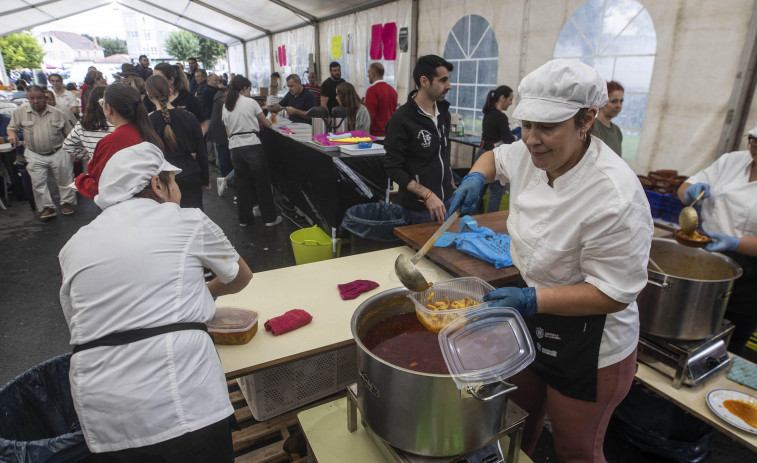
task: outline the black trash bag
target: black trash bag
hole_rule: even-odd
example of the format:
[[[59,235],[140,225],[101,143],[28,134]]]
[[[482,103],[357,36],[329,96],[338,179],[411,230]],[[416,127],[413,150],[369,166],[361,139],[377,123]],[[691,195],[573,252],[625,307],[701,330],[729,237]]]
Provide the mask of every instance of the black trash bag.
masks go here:
[[[700,463],[709,455],[715,430],[708,425],[644,387],[635,383],[626,398],[616,409],[613,415],[613,424],[619,429],[626,440],[641,451],[659,455],[678,463]]]
[[[403,216],[403,208],[397,204],[385,203],[366,203],[353,206],[346,210],[341,226],[358,237],[370,240],[384,242],[396,242],[400,240],[393,233],[394,228],[405,224]]]
[[[68,376],[71,353],[51,359],[36,366],[20,375],[0,389],[0,462],[34,463],[52,463],[77,462],[90,455],[73,404]]]

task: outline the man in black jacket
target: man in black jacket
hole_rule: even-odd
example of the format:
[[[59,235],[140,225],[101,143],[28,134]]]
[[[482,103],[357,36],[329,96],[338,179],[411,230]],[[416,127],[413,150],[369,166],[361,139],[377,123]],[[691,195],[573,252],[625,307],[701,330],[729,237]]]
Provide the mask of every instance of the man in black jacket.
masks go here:
[[[454,187],[450,162],[449,136],[450,124],[449,102],[444,99],[451,86],[449,80],[453,65],[435,54],[420,57],[413,71],[413,77],[418,89],[410,93],[407,102],[394,113],[386,125],[386,137],[384,142],[386,153],[384,164],[388,176],[399,185],[399,202],[404,208],[407,223],[443,222]]]

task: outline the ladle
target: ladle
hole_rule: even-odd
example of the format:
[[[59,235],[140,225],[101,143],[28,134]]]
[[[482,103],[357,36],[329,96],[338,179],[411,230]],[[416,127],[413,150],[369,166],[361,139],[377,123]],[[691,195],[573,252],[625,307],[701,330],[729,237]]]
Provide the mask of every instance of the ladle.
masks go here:
[[[431,286],[419,270],[414,266],[428,251],[438,239],[451,225],[459,217],[459,208],[451,214],[440,227],[412,258],[408,259],[405,255],[400,254],[395,261],[395,272],[399,279],[405,287],[415,292],[423,292]]]
[[[703,189],[695,200],[688,206],[683,208],[679,214],[679,223],[682,233],[688,235],[692,234],[697,229],[699,220],[697,213],[693,206],[702,198],[705,192]]]
[[[654,269],[656,271],[663,274],[667,273],[663,271],[663,270],[650,256],[648,262]]]

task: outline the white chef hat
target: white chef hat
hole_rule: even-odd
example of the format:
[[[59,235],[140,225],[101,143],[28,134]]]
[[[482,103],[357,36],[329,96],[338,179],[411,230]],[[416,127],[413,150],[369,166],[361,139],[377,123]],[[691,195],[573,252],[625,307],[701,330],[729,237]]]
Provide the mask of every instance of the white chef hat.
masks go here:
[[[755,127],[751,129],[748,133],[748,136],[752,137],[757,138],[757,125],[755,125]]]
[[[98,184],[99,194],[95,196],[94,201],[103,210],[111,206],[130,199],[143,190],[149,183],[152,177],[165,171],[179,173],[181,170],[166,161],[161,150],[154,144],[147,142],[142,143],[120,150],[109,159],[100,177]]]
[[[594,68],[576,60],[556,59],[548,62],[524,77],[518,88],[520,100],[513,114],[514,118],[527,121],[553,123],[565,121],[575,115],[579,109],[595,106],[599,108],[605,105],[608,100],[607,86],[605,81]]]

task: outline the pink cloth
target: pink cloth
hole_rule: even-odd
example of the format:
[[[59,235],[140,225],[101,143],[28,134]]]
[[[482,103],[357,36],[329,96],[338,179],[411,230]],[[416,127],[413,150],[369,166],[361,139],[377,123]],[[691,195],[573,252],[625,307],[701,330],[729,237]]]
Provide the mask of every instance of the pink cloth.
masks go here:
[[[357,298],[362,293],[373,290],[379,286],[379,284],[373,281],[367,280],[357,280],[343,284],[339,284],[338,287],[342,300],[349,300]]]
[[[397,28],[396,23],[392,22],[384,25],[382,32],[383,46],[383,56],[384,60],[396,60]]]
[[[294,330],[308,324],[312,321],[312,316],[306,311],[299,309],[293,309],[280,316],[271,319],[264,323],[266,331],[270,331],[274,335],[280,335]]]
[[[371,60],[380,60],[382,55],[382,47],[383,37],[382,33],[383,29],[383,24],[373,24],[371,33],[370,56]]]

